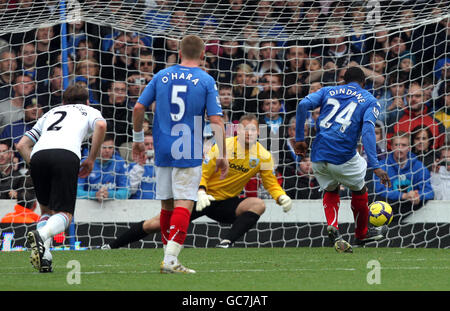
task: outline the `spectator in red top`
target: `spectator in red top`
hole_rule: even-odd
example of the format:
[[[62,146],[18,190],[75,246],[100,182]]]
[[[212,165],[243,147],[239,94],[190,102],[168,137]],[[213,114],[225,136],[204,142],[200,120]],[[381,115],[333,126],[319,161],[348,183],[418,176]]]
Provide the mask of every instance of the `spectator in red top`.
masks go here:
[[[409,87],[408,93],[406,97],[407,102],[407,106],[398,114],[396,122],[390,128],[388,134],[388,138],[392,137],[394,133],[401,132],[412,133],[413,128],[419,127],[429,128],[434,138],[433,148],[437,149],[443,145],[445,137],[445,129],[439,121],[433,118],[432,114],[428,112],[424,100],[424,91],[418,82],[412,82]],[[389,142],[388,149],[391,147]]]

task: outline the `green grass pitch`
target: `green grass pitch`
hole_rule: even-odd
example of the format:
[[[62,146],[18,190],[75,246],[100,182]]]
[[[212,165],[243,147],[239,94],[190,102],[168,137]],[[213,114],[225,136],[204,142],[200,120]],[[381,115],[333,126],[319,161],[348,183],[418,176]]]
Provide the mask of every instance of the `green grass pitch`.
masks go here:
[[[53,252],[54,273],[41,274],[34,270],[29,262],[29,252],[0,253],[0,290],[5,291],[39,290],[52,291],[92,291],[286,291],[301,291],[356,290],[371,291],[375,290],[392,291],[450,291],[450,253],[448,249],[378,248],[356,248],[352,254],[338,254],[331,248],[241,248],[221,249],[185,248],[180,255],[181,262],[198,272],[194,275],[163,275],[159,273],[159,266],[163,253],[162,249],[133,249],[77,251],[65,251]],[[69,284],[74,281],[73,266],[67,266],[72,259],[80,263],[79,284]],[[370,266],[374,262],[380,266]]]

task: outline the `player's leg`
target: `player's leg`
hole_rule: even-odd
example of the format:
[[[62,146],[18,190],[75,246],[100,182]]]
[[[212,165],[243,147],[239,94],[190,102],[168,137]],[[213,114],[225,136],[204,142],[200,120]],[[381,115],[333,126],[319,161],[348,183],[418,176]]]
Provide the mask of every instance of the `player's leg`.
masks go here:
[[[170,213],[170,224],[168,227],[161,220],[161,231],[163,239],[167,238],[167,243],[165,248],[164,259],[161,265],[161,273],[195,273],[195,271],[182,266],[179,262],[178,258],[184,243],[187,233],[190,221],[191,214],[194,204],[197,199],[197,192],[201,177],[201,166],[197,167],[183,168],[172,168],[171,177],[171,187],[173,195],[173,208],[172,213],[168,198],[162,201],[168,205],[166,206],[162,205],[162,211]],[[167,237],[167,229],[169,233]],[[161,213],[161,218],[164,216]]]
[[[351,208],[354,216],[355,226],[355,244],[359,245],[382,238],[387,230],[387,227],[381,227],[377,228],[368,226],[369,220],[368,197],[367,188],[365,185],[365,179],[367,167],[367,162],[357,153],[352,159],[345,163],[335,167],[335,175],[338,176],[339,181],[346,186],[352,191]]]
[[[50,196],[48,205],[43,204],[51,209],[53,213],[48,219],[45,225],[37,229],[34,233],[35,239],[45,241],[66,230],[71,222],[75,207],[76,199],[78,175],[80,165],[79,158],[72,152],[64,150],[48,150],[45,155],[47,158],[47,163],[46,168],[51,172],[50,185]],[[41,264],[40,272],[51,272],[51,262],[46,266]]]
[[[110,243],[102,246],[102,249],[116,249],[140,240],[144,238],[148,235],[160,232],[160,216],[159,214],[154,217],[150,219],[136,223],[131,225],[130,228]]]
[[[255,197],[251,197],[243,199],[235,198],[222,201],[220,206],[216,208],[217,213],[223,213],[222,222],[228,223],[232,223],[232,226],[223,239],[217,246],[221,248],[228,248],[232,246],[232,244],[247,232],[256,224],[260,217],[265,211],[265,204],[263,200]],[[234,208],[234,220],[224,213],[231,213]]]
[[[33,181],[36,197],[41,209],[41,216],[35,228],[40,229],[46,225],[48,220],[53,213],[48,207],[50,201],[51,185],[51,176],[50,171],[47,167],[48,164],[46,160],[46,156],[44,151],[39,151],[31,159],[31,164],[30,175]],[[27,240],[31,249],[30,261],[34,268],[41,270],[42,263],[50,259],[49,251],[48,242],[42,239],[37,230],[35,230],[27,233]],[[46,260],[44,260],[44,255],[46,255]]]

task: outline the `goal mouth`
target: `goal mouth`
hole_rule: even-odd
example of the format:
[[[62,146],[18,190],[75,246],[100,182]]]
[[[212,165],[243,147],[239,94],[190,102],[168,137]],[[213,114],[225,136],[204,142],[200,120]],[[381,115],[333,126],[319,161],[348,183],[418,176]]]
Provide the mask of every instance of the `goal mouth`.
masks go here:
[[[89,89],[89,105],[101,110],[108,123],[108,133],[115,141],[114,161],[123,161],[127,169],[114,174],[124,182],[111,182],[110,188],[119,193],[115,200],[129,209],[135,199],[154,200],[156,176],[144,174],[138,186],[131,188],[129,168],[134,165],[132,157],[132,109],[146,86],[160,70],[179,63],[178,44],[186,34],[197,34],[206,42],[205,56],[201,66],[216,82],[228,137],[237,135],[239,119],[246,114],[256,114],[261,127],[259,141],[271,154],[274,173],[298,210],[307,205],[307,212],[296,214],[294,220],[279,212],[275,204],[268,207],[261,222],[237,242],[236,246],[327,246],[323,224],[322,193],[311,167],[311,146],[317,133],[319,110],[308,112],[305,130],[305,141],[309,146],[305,159],[296,156],[291,143],[295,135],[296,109],[300,100],[323,87],[342,84],[347,67],[361,67],[365,74],[365,89],[375,96],[382,109],[375,124],[377,158],[392,175],[393,187],[387,190],[369,169],[366,178],[370,202],[383,199],[393,206],[392,236],[376,245],[449,247],[447,214],[439,221],[426,212],[425,206],[434,212],[449,201],[448,184],[436,179],[443,165],[437,167],[432,164],[445,162],[441,155],[450,143],[448,108],[450,99],[450,58],[448,42],[450,31],[450,1],[258,1],[246,0],[220,1],[132,1],[50,0],[0,3],[0,136],[17,141],[34,121],[32,114],[40,116],[61,102],[62,93],[67,86],[76,83]],[[117,219],[103,223],[100,217],[75,223],[65,242],[82,237],[82,247],[97,247],[139,219]],[[207,220],[194,224],[188,239],[190,246],[212,246],[230,226]],[[395,165],[393,138],[399,132],[409,133],[408,174],[404,173]],[[242,195],[258,197],[273,203],[260,177],[256,176],[243,189]],[[100,210],[111,202],[98,203],[92,193],[95,186],[84,180],[80,185],[80,205],[97,204]],[[392,194],[420,191],[420,203],[404,208],[405,200]],[[342,234],[347,238],[352,236],[354,229],[352,214],[343,217]],[[211,127],[208,122],[203,132],[205,154],[214,143]],[[150,108],[145,115],[144,128],[149,134],[155,121],[153,112]],[[260,165],[253,157],[247,164],[234,165],[236,170],[244,172]],[[26,232],[29,224],[2,226],[9,232]],[[342,203],[351,201],[351,191],[344,187],[340,191]],[[161,245],[157,238],[140,243],[142,247]],[[357,151],[367,158],[364,146],[357,141]],[[27,110],[17,108],[21,98],[25,98]],[[147,165],[154,163],[154,153],[149,152]],[[23,161],[18,157],[18,169],[25,169]],[[348,121],[344,117],[341,131],[345,131]],[[37,101],[37,107],[28,103],[30,97]],[[6,206],[2,217],[14,209]]]

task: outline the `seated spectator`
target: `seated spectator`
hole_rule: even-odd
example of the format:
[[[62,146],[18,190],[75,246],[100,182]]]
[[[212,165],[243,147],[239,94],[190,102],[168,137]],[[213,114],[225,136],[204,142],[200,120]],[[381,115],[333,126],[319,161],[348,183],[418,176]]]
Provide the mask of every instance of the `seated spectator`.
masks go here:
[[[286,49],[286,53],[285,57],[286,61],[286,65],[284,68],[284,76],[285,74],[284,83],[285,87],[288,89],[292,86],[298,83],[304,84],[308,76],[308,72],[306,67],[308,54],[306,48],[293,43]]]
[[[13,97],[13,93],[12,86],[14,83],[17,67],[16,53],[12,50],[5,49],[0,52],[0,101],[8,98]]]
[[[147,131],[144,135],[144,143],[146,154],[146,163],[136,163],[130,164],[128,172],[129,177],[130,189],[130,199],[154,199],[155,195],[156,187],[155,189],[156,182],[154,162],[154,156],[153,137],[151,131]]]
[[[285,135],[284,120],[284,114],[282,111],[282,103],[281,98],[279,93],[267,91],[263,91],[258,98],[260,102],[262,115],[260,116],[259,121],[260,125],[265,124],[269,127],[270,133],[268,133],[267,137],[275,137],[278,139],[284,139]]]
[[[142,93],[144,89],[151,80],[152,78],[153,77],[148,74],[146,74],[142,72],[136,71],[129,71],[128,74],[127,82],[128,94],[128,103],[127,103],[130,108],[133,108],[137,101],[137,100]]]
[[[106,94],[103,94],[101,105],[99,108],[108,124],[108,133],[114,133],[116,146],[119,146],[128,141],[132,136],[132,110],[127,103],[127,84],[123,81],[112,81],[108,89]]]
[[[408,50],[403,52],[403,53],[399,55],[399,64],[397,70],[398,71],[405,73],[408,77],[409,80],[416,80],[421,77],[421,73],[419,69],[421,69],[415,64],[417,64],[415,56],[412,54]]]
[[[37,206],[36,198],[33,184],[31,178],[27,175],[24,182],[24,187],[17,190],[16,204],[14,207],[14,212],[8,213],[1,219],[0,223],[33,223],[39,220],[40,216],[34,212]]]
[[[256,68],[255,67],[255,72],[258,77],[262,77],[265,72],[269,71],[279,73],[283,73],[283,65],[281,61],[278,56],[280,49],[277,45],[277,41],[261,41],[260,46],[260,60]]]
[[[100,73],[100,65],[96,59],[85,59],[76,63],[75,73],[77,77],[84,77],[87,81],[87,85],[89,92],[90,102],[99,102],[101,98],[101,93],[100,91],[101,87],[101,83],[99,75]]]
[[[286,189],[286,192],[289,197],[294,199],[306,199],[310,200],[315,199],[322,199],[322,194],[320,191],[320,187],[316,179],[313,174],[312,163],[309,155],[304,156],[306,157],[301,158],[296,174],[294,178],[285,178],[284,189]]]
[[[19,74],[28,76],[36,83],[44,84],[48,83],[48,67],[52,64],[46,64],[46,66],[38,67],[37,64],[37,58],[36,47],[33,42],[26,42],[20,46],[19,56],[18,61],[19,59],[18,66]]]
[[[333,64],[335,70],[345,67],[353,60],[360,64],[360,57],[353,55],[349,45],[349,41],[347,36],[342,35],[337,37],[330,37],[325,39],[325,43],[323,47],[322,60],[323,62],[322,67],[327,70]],[[331,23],[325,27],[331,34],[341,34],[345,33],[343,26],[335,23]]]
[[[36,60],[36,64],[37,68],[47,67],[47,68],[51,65],[52,61],[57,55],[58,51],[57,51],[60,46],[58,46],[58,37],[55,35],[53,27],[41,27],[37,29],[35,34],[36,38],[36,53],[37,55]]]
[[[14,145],[21,139],[25,132],[29,130],[34,126],[36,122],[43,114],[43,110],[41,106],[38,102],[36,97],[26,97],[24,104],[24,118],[7,125],[4,129],[0,135],[0,139],[8,138],[13,140]]]
[[[231,113],[234,102],[233,92],[231,86],[226,84],[221,84],[219,87],[219,97],[222,108],[223,113],[229,121],[232,118]]]
[[[388,138],[392,137],[393,133],[402,132],[411,134],[411,131],[418,126],[428,127],[432,132],[434,140],[433,148],[437,149],[443,145],[445,137],[445,130],[442,124],[441,124],[428,113],[427,107],[423,101],[423,90],[419,84],[415,82],[411,82],[406,99],[407,97],[407,105],[399,114],[396,119],[394,124],[388,129]],[[387,148],[391,148],[389,144]]]
[[[125,160],[115,151],[116,147],[114,143],[114,136],[110,134],[107,134],[101,148],[100,155],[94,163],[94,167],[91,174],[85,178],[79,178],[78,181],[77,197],[83,199],[91,199],[96,200],[101,204],[104,200],[117,199],[127,199],[129,196],[129,190],[127,176],[127,168]]]
[[[437,120],[446,128],[446,130],[450,129],[450,93],[449,93],[442,95],[442,106],[439,110],[435,112],[434,117]]]
[[[399,67],[400,61],[400,55],[406,51],[407,49],[404,36],[399,32],[395,31],[394,33],[390,34],[389,39],[389,50],[387,56],[387,72],[389,73],[395,71]]]
[[[431,172],[433,164],[435,160],[435,150],[432,148],[434,139],[430,129],[426,127],[418,126],[412,130],[411,139],[411,144],[412,148],[411,150],[429,171]]]
[[[435,195],[434,200],[450,200],[450,147],[449,145],[442,147],[440,152],[440,156],[437,160],[431,173],[431,184]]]
[[[389,126],[393,125],[396,119],[398,114],[407,106],[406,93],[406,83],[408,80],[406,74],[399,74],[396,72],[394,72],[389,75],[387,83],[387,87],[381,96],[378,100],[381,107],[380,112],[378,119],[379,120],[385,123],[385,125]]]
[[[280,73],[275,72],[271,71],[266,71],[262,76],[260,81],[262,85],[262,91],[265,92],[283,94],[283,75]]]
[[[362,69],[366,77],[365,89],[371,92],[377,99],[381,97],[382,89],[385,85],[386,67],[385,54],[381,52],[372,52],[369,57],[369,63],[365,66],[360,65],[354,61],[349,62],[349,67],[354,66],[358,67]]]
[[[17,198],[17,191],[24,188],[24,175],[20,173],[14,161],[14,157],[13,144],[11,139],[4,139],[0,141],[0,199],[13,199]]]
[[[94,59],[98,61],[99,57],[98,56],[98,50],[97,50],[93,40],[92,39],[88,39],[84,36],[79,42],[77,47],[76,48],[76,55],[72,55],[77,61],[81,61],[87,59]]]
[[[248,113],[257,113],[258,111],[257,96],[259,92],[256,82],[256,77],[251,67],[247,64],[241,64],[236,67],[236,72],[233,81],[233,91],[234,103],[232,109],[233,112],[232,117],[232,121],[238,121],[243,114]]]
[[[154,77],[153,76],[156,66],[153,56],[153,55],[150,51],[146,50],[141,50],[139,58],[136,58],[134,63],[133,65],[135,70],[139,71],[142,74],[147,76]]]
[[[218,58],[218,62],[217,67],[219,73],[218,78],[218,83],[226,83],[228,84],[232,82],[233,77],[232,73],[237,72],[237,67],[244,62],[244,52],[238,41],[221,41],[221,47],[223,52],[221,57]]]
[[[5,126],[11,124],[16,121],[20,120],[24,118],[24,106],[25,98],[29,96],[34,96],[35,87],[35,83],[31,77],[24,75],[20,75],[15,78],[15,83],[13,87],[14,93],[14,97],[5,100],[0,103],[0,133],[2,132]]]
[[[44,112],[46,112],[53,108],[62,104],[62,94],[64,90],[63,81],[63,71],[61,66],[55,65],[50,68],[50,75],[49,79],[50,79],[49,87],[45,90],[41,88],[38,92],[44,92],[39,99],[39,104],[42,105]]]
[[[387,172],[390,178],[392,184],[391,189],[382,184],[377,176],[373,175],[375,182],[376,200],[387,201],[393,208],[394,219],[393,221],[397,223],[401,221],[412,212],[420,208],[429,200],[434,199],[434,194],[430,180],[430,172],[415,155],[411,153],[410,136],[408,133],[400,132],[391,138],[392,151],[388,156],[385,162],[382,162],[381,168]]]
[[[287,137],[283,140],[282,144],[283,144],[279,154],[279,164],[277,169],[285,179],[285,181],[292,176],[296,174],[298,164],[302,158],[296,154],[294,148],[295,142],[295,138],[296,120],[295,115],[289,119],[289,123],[287,129]]]

